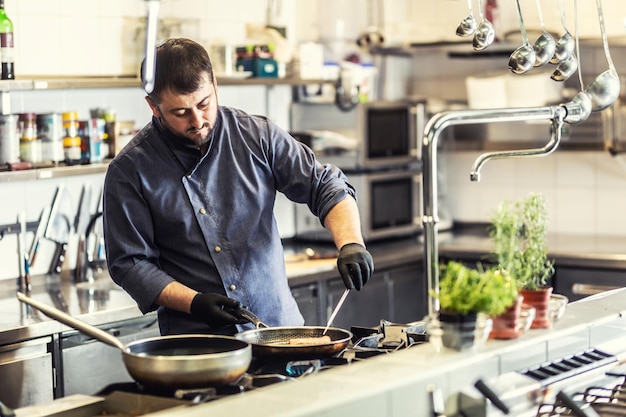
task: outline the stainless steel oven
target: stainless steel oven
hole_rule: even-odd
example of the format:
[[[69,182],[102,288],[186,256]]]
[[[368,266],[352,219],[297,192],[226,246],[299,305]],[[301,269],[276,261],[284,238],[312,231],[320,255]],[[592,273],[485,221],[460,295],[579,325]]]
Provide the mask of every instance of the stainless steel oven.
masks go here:
[[[357,193],[357,203],[361,219],[363,236],[366,241],[417,234],[422,230],[421,221],[421,169],[409,169],[368,172],[346,172],[349,181],[354,187]],[[331,240],[330,234],[321,224],[318,218],[313,216],[306,205],[300,204],[296,206],[296,237],[305,240]]]

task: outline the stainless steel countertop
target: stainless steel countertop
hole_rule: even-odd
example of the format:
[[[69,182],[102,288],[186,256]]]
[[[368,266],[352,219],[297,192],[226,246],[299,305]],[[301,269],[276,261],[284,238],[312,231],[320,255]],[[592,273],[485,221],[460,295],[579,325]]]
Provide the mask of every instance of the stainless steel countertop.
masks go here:
[[[51,278],[41,277],[33,277],[33,287],[30,296],[39,301],[65,311],[79,319],[96,326],[139,317],[141,313],[132,299],[122,290],[109,280],[101,279],[92,283],[84,283],[76,285],[59,277]],[[70,329],[60,323],[45,316],[18,301],[14,291],[0,291],[0,345],[54,334]]]
[[[70,278],[59,278],[33,277],[32,298],[61,309],[65,306],[71,315],[93,325],[100,325],[140,317],[141,313],[129,295],[107,278],[100,279],[93,283],[73,284]],[[550,253],[559,266],[617,269],[626,270],[626,254],[622,238],[554,235],[549,237]],[[15,288],[11,282],[0,288],[0,345],[54,334],[70,329],[61,324],[29,310],[15,298]],[[490,244],[484,224],[457,226],[454,232],[441,232],[439,240],[439,256],[460,259],[481,257],[489,252]],[[420,235],[401,239],[396,239],[367,244],[374,257],[377,271],[407,263],[422,263],[423,245]],[[334,259],[320,259],[285,264],[291,285],[302,285],[322,279],[338,278]],[[333,245],[286,241],[285,246],[286,253],[292,253],[306,247],[312,247],[321,250],[331,250]]]

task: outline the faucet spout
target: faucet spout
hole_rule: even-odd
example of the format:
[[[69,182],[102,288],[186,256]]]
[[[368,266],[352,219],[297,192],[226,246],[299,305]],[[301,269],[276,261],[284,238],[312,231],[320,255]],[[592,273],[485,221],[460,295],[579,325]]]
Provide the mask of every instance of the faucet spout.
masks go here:
[[[521,157],[544,156],[551,154],[558,146],[560,142],[562,132],[561,129],[564,123],[565,111],[556,111],[554,116],[551,121],[551,137],[549,142],[544,146],[540,148],[525,149],[509,151],[488,152],[480,155],[474,162],[470,176],[470,180],[476,182],[480,181],[480,170],[487,161],[491,159],[500,159]]]

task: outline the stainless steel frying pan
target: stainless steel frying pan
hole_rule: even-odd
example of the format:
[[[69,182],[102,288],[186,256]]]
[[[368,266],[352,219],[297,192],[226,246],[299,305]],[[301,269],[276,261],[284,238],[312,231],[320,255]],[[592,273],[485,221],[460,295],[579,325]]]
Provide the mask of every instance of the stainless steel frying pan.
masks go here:
[[[350,331],[331,327],[324,334],[325,326],[299,326],[291,327],[287,326],[269,327],[250,311],[240,308],[238,312],[244,318],[255,324],[256,329],[248,330],[235,334],[236,338],[252,345],[252,355],[257,358],[290,359],[314,359],[331,357],[339,353],[347,347],[353,335]],[[290,340],[304,338],[318,338],[324,335],[329,336],[331,340],[329,343],[323,343],[300,345],[290,344]]]
[[[17,299],[37,309],[47,316],[105,343],[120,349],[126,369],[136,382],[146,387],[155,389],[194,388],[223,385],[236,381],[247,371],[252,358],[252,349],[248,343],[230,336],[196,335],[162,336],[134,341],[125,345],[118,339],[102,330],[18,292]]]

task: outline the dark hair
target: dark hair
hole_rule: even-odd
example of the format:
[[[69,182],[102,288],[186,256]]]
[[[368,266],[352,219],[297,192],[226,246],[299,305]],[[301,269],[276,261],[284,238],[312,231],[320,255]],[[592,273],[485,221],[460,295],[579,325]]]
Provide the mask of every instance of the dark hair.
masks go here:
[[[150,99],[157,104],[160,102],[160,94],[163,90],[170,89],[176,93],[187,94],[194,92],[199,88],[204,73],[209,73],[209,81],[213,81],[211,60],[205,48],[201,45],[189,39],[183,38],[173,38],[163,41],[156,49],[156,62],[154,80],[154,89],[149,95]],[[144,75],[145,57],[141,65],[141,77],[143,82]]]

